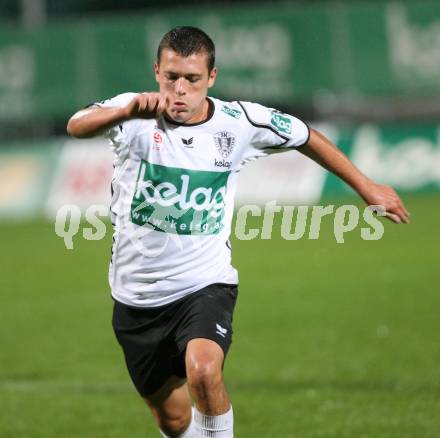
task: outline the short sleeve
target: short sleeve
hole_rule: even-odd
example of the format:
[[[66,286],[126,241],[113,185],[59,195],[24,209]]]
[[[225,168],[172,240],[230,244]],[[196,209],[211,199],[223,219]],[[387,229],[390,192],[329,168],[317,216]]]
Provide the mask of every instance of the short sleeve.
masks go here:
[[[103,135],[109,139],[111,148],[119,161],[123,161],[128,155],[130,143],[135,133],[134,131],[135,125],[135,120],[130,120],[109,128]],[[93,103],[88,106],[96,106],[104,108],[122,107],[128,104],[136,95],[136,93],[124,93],[103,101]]]
[[[299,147],[307,143],[310,134],[308,126],[301,120],[291,115],[283,113],[275,109],[266,107],[257,103],[245,102],[238,102],[242,108],[247,120],[251,126],[250,146],[260,151],[264,151],[267,154],[279,152]]]
[[[95,102],[90,105],[110,108],[113,107],[121,107],[127,105],[137,94],[138,93],[128,92],[127,93],[123,93],[116,96],[99,102]]]

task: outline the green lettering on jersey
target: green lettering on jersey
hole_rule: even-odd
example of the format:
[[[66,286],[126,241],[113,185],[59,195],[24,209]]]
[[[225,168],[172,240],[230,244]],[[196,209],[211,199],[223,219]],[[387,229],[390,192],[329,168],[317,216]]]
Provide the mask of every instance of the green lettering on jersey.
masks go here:
[[[225,105],[224,105],[221,110],[222,111],[231,116],[234,118],[239,119],[241,115],[241,111],[234,109]]]
[[[200,171],[163,166],[154,164],[141,160],[135,192],[132,200],[130,217],[132,222],[141,226],[145,225],[158,231],[176,234],[216,234],[223,228],[224,202],[227,180],[230,172]]]
[[[278,111],[274,110],[271,114],[271,124],[279,131],[284,133],[291,134],[292,130],[292,121],[290,117],[281,113]]]

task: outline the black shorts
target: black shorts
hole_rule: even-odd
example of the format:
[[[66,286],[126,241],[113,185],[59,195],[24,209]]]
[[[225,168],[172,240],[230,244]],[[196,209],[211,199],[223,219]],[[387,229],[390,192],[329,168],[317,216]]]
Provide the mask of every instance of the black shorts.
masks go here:
[[[193,338],[205,338],[215,341],[221,348],[226,355],[232,341],[232,322],[233,312],[238,292],[238,285],[215,283],[170,304],[154,308],[131,307],[115,301],[114,306],[112,323],[117,338],[123,350],[128,370],[135,387],[143,397],[153,394],[173,375],[186,378],[185,359],[186,344]]]

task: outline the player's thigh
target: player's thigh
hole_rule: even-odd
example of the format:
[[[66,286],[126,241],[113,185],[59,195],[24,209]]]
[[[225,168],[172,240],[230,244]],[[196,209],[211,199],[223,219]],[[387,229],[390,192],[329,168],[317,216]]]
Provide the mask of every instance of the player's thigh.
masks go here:
[[[220,370],[232,342],[232,335],[233,331],[232,324],[233,313],[238,292],[238,286],[218,283],[213,284],[194,294],[187,304],[183,321],[176,334],[176,341],[180,351],[185,353],[185,367],[188,375],[188,370],[202,367],[215,366]]]
[[[159,390],[154,393],[143,398],[150,408],[158,423],[163,426],[165,424],[176,423],[189,424],[191,417],[192,404],[186,380],[176,376],[172,376],[168,380]]]

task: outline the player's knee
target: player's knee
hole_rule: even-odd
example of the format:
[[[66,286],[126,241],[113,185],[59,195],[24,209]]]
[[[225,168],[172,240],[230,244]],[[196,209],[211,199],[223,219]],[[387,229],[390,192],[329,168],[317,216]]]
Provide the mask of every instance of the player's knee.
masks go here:
[[[185,412],[171,414],[169,413],[158,413],[158,423],[160,428],[165,434],[171,438],[174,438],[179,436],[188,428],[191,421],[191,412]]]
[[[187,371],[188,382],[192,390],[199,391],[209,391],[209,389],[214,388],[222,381],[223,377],[221,368],[215,359],[207,358],[201,358],[193,361],[188,368]]]

